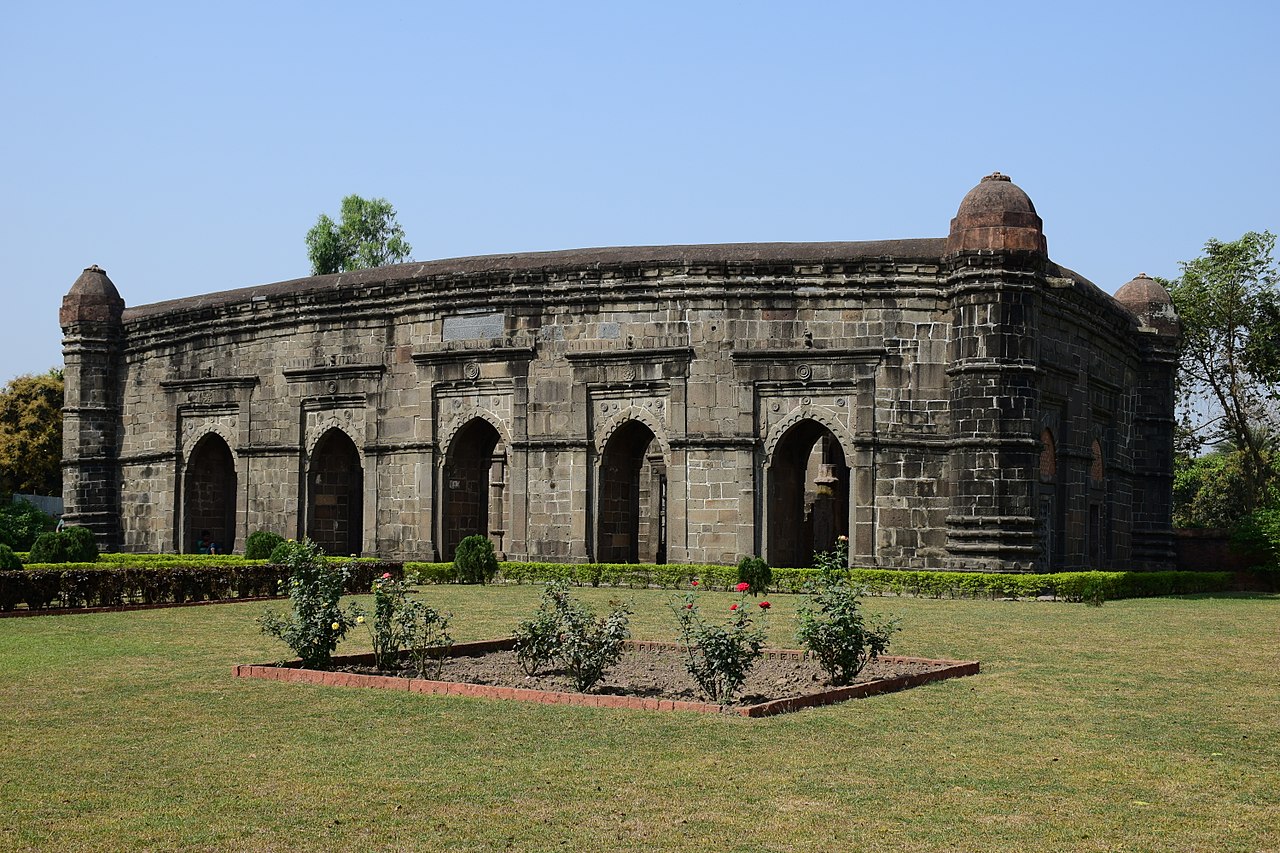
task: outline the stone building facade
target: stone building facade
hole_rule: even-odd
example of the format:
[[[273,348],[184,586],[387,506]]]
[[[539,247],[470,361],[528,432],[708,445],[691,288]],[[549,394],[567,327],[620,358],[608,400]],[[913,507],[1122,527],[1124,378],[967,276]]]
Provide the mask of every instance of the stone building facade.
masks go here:
[[[95,528],[107,546],[129,551],[190,551],[202,533],[231,551],[256,529],[311,536],[331,552],[448,560],[462,536],[485,533],[509,560],[727,562],[758,553],[775,566],[809,565],[813,552],[848,534],[855,565],[1010,571],[1117,567],[1162,568],[1173,559],[1170,509],[1176,320],[1164,289],[1140,276],[1113,297],[1049,259],[1040,217],[1024,192],[997,172],[966,195],[946,237],[874,242],[747,244],[592,249],[434,261],[297,280],[126,309],[105,271],[86,269],[64,299],[66,519]]]

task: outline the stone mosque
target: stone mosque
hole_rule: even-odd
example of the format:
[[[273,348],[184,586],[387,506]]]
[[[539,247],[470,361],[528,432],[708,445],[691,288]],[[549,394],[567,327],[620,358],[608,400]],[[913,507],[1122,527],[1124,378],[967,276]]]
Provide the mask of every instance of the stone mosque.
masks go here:
[[[133,552],[187,552],[203,532],[232,552],[256,529],[314,538],[329,553],[448,561],[463,536],[485,534],[504,559],[561,562],[730,563],[757,554],[775,566],[803,566],[845,534],[853,566],[1018,572],[1106,568],[1165,569],[1173,562],[1171,500],[1177,320],[1165,289],[1142,274],[1112,295],[1050,259],[1041,219],[1026,192],[996,172],[965,195],[945,237],[863,242],[769,243],[599,248],[428,261],[287,281],[128,308],[104,270],[90,266],[75,282],[61,304],[66,386],[64,465],[66,520],[94,528],[104,547]]]

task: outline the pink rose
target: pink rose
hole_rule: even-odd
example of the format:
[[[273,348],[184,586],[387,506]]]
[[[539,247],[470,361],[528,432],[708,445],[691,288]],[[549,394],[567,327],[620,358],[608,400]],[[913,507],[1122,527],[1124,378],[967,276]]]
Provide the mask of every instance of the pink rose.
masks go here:
[[[741,592],[745,592],[750,588],[750,584],[746,582],[741,582],[736,585],[736,590],[741,593]]]
[[[383,580],[384,579],[391,579],[392,575],[388,572],[387,572],[382,575]]]

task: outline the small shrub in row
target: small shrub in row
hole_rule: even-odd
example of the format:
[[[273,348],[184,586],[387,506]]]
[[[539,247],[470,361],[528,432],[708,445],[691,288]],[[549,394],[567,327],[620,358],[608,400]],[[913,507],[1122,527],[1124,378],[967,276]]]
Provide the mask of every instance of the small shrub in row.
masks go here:
[[[45,532],[37,536],[31,548],[29,558],[31,563],[55,564],[64,563],[92,563],[98,559],[98,550],[94,534],[90,529],[79,526],[72,526],[60,531]]]
[[[573,598],[563,580],[548,583],[537,613],[532,618],[521,622],[514,631],[517,662],[527,674],[533,675],[548,666],[555,665],[568,674],[576,689],[587,693],[621,658],[625,642],[630,636],[629,625],[630,607],[618,602],[611,602],[611,613],[599,619],[591,608]]]

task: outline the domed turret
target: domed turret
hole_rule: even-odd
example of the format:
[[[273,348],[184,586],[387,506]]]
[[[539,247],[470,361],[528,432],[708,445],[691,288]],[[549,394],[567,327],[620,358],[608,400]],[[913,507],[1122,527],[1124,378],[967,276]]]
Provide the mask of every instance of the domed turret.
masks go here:
[[[1042,222],[1027,194],[1005,175],[996,172],[986,177],[964,197],[952,222],[946,252],[986,250],[1009,251],[1029,251],[1047,254],[1047,246],[1042,227]]]
[[[86,322],[119,322],[125,303],[104,270],[94,264],[84,270],[64,297],[59,315],[60,323],[63,327]]]
[[[1180,330],[1180,325],[1170,296],[1167,290],[1156,281],[1143,272],[1116,291],[1114,299],[1140,320],[1144,328],[1166,335],[1176,335]]]

